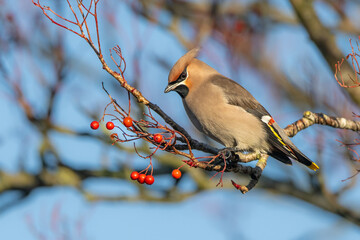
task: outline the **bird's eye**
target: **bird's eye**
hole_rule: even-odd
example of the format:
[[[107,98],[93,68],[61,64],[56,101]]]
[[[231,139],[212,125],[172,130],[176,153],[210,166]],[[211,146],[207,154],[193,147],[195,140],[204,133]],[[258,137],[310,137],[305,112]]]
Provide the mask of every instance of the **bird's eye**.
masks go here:
[[[185,79],[187,77],[187,73],[185,71],[181,73],[180,77],[181,79]]]

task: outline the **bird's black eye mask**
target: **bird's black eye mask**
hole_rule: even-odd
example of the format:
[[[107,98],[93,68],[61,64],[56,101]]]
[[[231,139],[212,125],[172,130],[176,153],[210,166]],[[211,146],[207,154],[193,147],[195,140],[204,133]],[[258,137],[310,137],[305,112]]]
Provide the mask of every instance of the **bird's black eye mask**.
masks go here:
[[[173,89],[173,90],[177,92],[182,98],[185,98],[188,94],[189,90],[187,86],[182,84]],[[186,80],[188,76],[187,72],[187,68],[184,69],[184,70],[179,76],[176,81],[169,83],[170,86],[173,85],[177,84]]]
[[[187,76],[187,68],[184,69],[184,70],[179,76],[176,81],[171,82],[169,85],[171,85],[179,83],[185,80],[186,80]]]

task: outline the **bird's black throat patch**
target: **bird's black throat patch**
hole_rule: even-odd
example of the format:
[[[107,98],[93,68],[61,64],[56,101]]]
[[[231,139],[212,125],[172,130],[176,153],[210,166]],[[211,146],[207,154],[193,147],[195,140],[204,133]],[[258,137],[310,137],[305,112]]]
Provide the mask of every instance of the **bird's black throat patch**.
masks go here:
[[[182,98],[185,98],[188,94],[189,90],[187,86],[183,85],[180,85],[174,89]]]

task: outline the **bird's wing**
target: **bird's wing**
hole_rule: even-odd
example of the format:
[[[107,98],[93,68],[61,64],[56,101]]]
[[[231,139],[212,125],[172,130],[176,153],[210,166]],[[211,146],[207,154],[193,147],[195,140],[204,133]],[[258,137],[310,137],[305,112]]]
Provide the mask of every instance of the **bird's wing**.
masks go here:
[[[215,85],[216,85],[222,89],[227,100],[229,104],[241,107],[248,112],[251,113],[260,118],[266,115],[270,115],[264,107],[244,88],[240,85],[234,81],[219,74],[214,76],[210,81]]]

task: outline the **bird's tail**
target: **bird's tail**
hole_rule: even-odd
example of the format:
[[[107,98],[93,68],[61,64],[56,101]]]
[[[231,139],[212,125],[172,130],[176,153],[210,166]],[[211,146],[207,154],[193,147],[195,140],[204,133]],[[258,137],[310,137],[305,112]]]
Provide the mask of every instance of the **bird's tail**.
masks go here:
[[[267,126],[268,136],[268,142],[270,143],[271,147],[269,154],[278,160],[286,164],[291,164],[291,159],[297,160],[299,162],[305,165],[312,170],[316,171],[319,167],[307,157],[294,145],[281,127],[270,117],[270,119],[267,123],[267,116],[263,117],[265,122]]]
[[[315,171],[319,169],[319,167],[301,152],[300,151],[296,149],[297,150],[293,150],[293,153],[296,157],[295,161],[296,160],[305,165],[309,168]]]
[[[291,152],[286,153],[283,151],[278,150],[280,149],[274,149],[270,152],[268,154],[278,160],[286,164],[291,165],[292,165],[291,159],[296,160],[301,163],[305,165],[309,168],[315,171],[320,168],[299,150],[297,149],[291,148]]]

